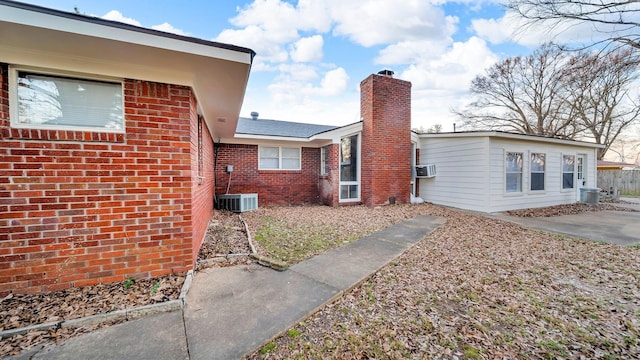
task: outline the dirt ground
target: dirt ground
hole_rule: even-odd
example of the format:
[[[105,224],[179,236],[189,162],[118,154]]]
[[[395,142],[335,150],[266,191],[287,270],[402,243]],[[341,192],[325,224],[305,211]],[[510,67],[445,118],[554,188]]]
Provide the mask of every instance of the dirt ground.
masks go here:
[[[332,208],[319,206],[301,207],[263,208],[242,215],[256,241],[258,252],[290,263],[294,263],[416,215],[429,214],[448,217],[445,225],[359,287],[325,308],[252,356],[256,358],[370,358],[426,357],[431,358],[581,358],[621,358],[638,356],[640,257],[639,250],[564,238],[524,229],[516,225],[427,204],[386,206],[378,208],[356,207]],[[183,279],[176,277],[112,284],[30,296],[17,295],[0,300],[1,330],[62,319],[66,320],[87,315],[177,298]],[[197,268],[235,265],[252,261],[246,256],[250,251],[243,225],[237,214],[218,212],[211,222],[199,256]],[[34,332],[0,341],[0,354],[14,354],[40,343],[59,343],[70,337],[96,329],[92,327]],[[595,210],[577,205],[523,212],[520,216],[541,216]],[[604,205],[599,210],[612,208]]]

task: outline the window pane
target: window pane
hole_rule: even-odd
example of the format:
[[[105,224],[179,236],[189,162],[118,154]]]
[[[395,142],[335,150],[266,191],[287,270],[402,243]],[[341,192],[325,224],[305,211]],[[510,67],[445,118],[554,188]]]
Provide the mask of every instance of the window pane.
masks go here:
[[[300,165],[299,159],[287,159],[283,158],[282,161],[282,169],[300,169]]]
[[[574,188],[573,181],[573,173],[563,173],[563,189],[569,189]]]
[[[510,172],[521,172],[523,164],[522,159],[522,153],[507,153],[506,155],[507,171]]]
[[[532,153],[531,156],[531,171],[534,172],[544,172],[545,170],[545,154],[536,153]]]
[[[282,157],[285,158],[299,158],[300,152],[301,151],[297,148],[282,148]]]
[[[539,190],[544,190],[544,173],[532,173],[531,176],[531,189],[532,191]]]
[[[279,147],[260,147],[260,157],[263,158],[277,158],[279,157],[278,148]]]
[[[22,124],[71,126],[85,128],[123,129],[123,114],[122,87],[120,83],[113,83],[51,76],[19,72],[18,77],[18,122]]]
[[[523,153],[506,153],[505,159],[506,165],[506,169],[505,188],[506,192],[522,192],[522,179],[523,157]]]
[[[329,164],[328,157],[329,150],[327,146],[321,148],[321,175],[325,175],[329,173],[328,164]]]
[[[343,199],[357,199],[358,197],[358,185],[342,185],[340,186],[341,192],[340,198]]]
[[[260,160],[260,168],[263,169],[277,169],[279,168],[278,163],[279,163],[277,158],[275,159],[267,158],[263,158],[261,159]]]
[[[340,178],[341,181],[357,181],[357,165],[358,153],[357,149],[358,135],[348,137],[341,139],[341,145],[340,168],[341,169]]]
[[[509,192],[520,192],[522,191],[521,182],[522,184],[521,178],[521,174],[519,173],[507,173],[506,178],[506,191]]]
[[[541,153],[531,153],[530,174],[530,188],[532,191],[539,190],[544,190],[545,166],[545,154]]]
[[[570,155],[566,155],[564,156],[563,157],[563,172],[573,172],[574,170],[574,156]]]

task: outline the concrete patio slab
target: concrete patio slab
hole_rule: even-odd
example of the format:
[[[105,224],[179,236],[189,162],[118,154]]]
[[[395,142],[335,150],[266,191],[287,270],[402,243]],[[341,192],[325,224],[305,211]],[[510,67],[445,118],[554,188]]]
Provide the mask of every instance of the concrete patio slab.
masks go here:
[[[74,359],[83,360],[96,359],[105,360],[136,359],[144,360],[167,359],[189,359],[188,351],[181,310],[147,317],[98,330],[69,340],[58,346],[47,347],[25,359],[63,359],[70,360]]]
[[[191,290],[187,297],[184,315],[191,359],[235,359],[240,358],[249,351],[258,347],[336,295],[338,290],[292,271],[279,272],[257,265],[250,265],[241,267],[210,269],[196,276]]]
[[[526,227],[552,232],[569,236],[621,245],[632,245],[640,242],[640,212],[620,211],[600,211],[596,212],[587,212],[578,214],[549,217],[530,218],[510,216],[503,214],[494,214],[498,218],[517,223]]]

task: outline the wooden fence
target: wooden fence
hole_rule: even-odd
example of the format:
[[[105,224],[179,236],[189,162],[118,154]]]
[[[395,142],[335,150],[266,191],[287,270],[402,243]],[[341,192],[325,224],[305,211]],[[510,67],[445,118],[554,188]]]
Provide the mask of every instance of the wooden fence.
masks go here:
[[[597,186],[602,189],[607,191],[613,187],[617,187],[621,195],[640,195],[640,169],[635,169],[633,170],[602,170],[597,172]]]

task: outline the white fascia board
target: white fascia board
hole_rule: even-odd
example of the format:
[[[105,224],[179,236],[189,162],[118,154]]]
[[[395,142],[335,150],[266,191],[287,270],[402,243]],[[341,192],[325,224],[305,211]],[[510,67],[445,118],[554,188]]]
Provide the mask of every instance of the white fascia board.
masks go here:
[[[597,148],[602,148],[605,146],[599,144],[581,141],[550,138],[540,136],[520,134],[515,134],[492,131],[481,131],[479,132],[467,132],[445,133],[436,133],[420,134],[418,138],[455,138],[478,137],[487,137],[511,139],[525,141],[542,142],[584,147]]]
[[[311,137],[310,140],[331,140],[332,143],[340,143],[342,138],[346,136],[354,134],[362,131],[363,126],[363,122],[359,122],[348,125],[342,127],[317,134]]]
[[[198,43],[169,37],[100,24],[82,20],[48,14],[32,10],[0,5],[0,21],[41,28],[112,40],[139,45],[164,49],[173,51],[250,64],[252,60],[252,54]]]
[[[310,142],[309,138],[292,137],[278,136],[257,135],[249,134],[237,134],[233,137],[241,141],[243,140],[241,139],[252,140],[277,141],[296,142]]]

